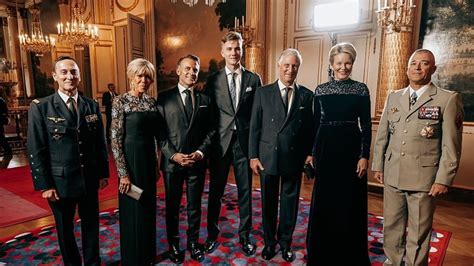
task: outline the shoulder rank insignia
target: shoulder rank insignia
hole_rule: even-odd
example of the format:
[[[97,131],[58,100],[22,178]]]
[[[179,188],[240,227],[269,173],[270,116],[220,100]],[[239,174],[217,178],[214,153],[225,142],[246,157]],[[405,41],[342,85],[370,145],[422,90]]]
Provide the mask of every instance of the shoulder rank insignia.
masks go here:
[[[64,118],[56,117],[47,117],[47,119],[54,122],[55,123],[57,123],[65,121],[65,120]]]
[[[34,99],[32,102],[36,104],[39,104],[41,102],[37,99]]]

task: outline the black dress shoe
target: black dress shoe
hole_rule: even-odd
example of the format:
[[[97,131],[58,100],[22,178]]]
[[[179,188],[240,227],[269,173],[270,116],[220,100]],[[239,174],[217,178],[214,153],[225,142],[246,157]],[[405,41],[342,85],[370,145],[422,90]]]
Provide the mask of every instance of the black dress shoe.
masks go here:
[[[205,256],[204,255],[204,251],[203,251],[201,246],[197,243],[192,243],[188,245],[188,250],[189,250],[191,254],[191,258],[199,262],[203,261]]]
[[[211,253],[215,251],[219,245],[219,244],[220,243],[215,240],[213,240],[207,239],[204,246],[204,251],[207,253]]]
[[[295,255],[291,248],[292,247],[287,247],[282,249],[282,257],[285,261],[289,262],[293,262],[295,259]]]
[[[242,246],[242,249],[245,255],[247,256],[251,256],[255,254],[256,252],[256,245],[251,242],[249,237],[248,236],[246,237],[241,237],[239,242]]]
[[[276,255],[275,246],[265,246],[263,250],[262,251],[262,255],[261,253],[262,258],[266,260],[270,260]]]
[[[170,246],[168,255],[170,260],[174,263],[176,264],[180,264],[184,262],[184,253],[178,250],[180,249],[176,246],[172,245],[173,246]]]

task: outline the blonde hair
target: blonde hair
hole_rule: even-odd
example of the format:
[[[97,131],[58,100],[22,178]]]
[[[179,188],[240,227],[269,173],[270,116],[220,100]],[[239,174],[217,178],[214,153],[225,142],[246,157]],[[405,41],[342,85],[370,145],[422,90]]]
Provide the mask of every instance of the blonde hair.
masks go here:
[[[155,68],[152,63],[145,59],[141,58],[138,58],[133,60],[128,64],[126,73],[129,80],[133,80],[133,78],[137,75],[144,75],[148,76],[153,80],[155,80]]]
[[[334,60],[334,56],[341,53],[345,53],[349,54],[352,60],[352,62],[353,64],[356,59],[357,53],[355,48],[351,43],[343,42],[335,45],[330,49],[329,56],[329,60],[331,65],[333,64]]]

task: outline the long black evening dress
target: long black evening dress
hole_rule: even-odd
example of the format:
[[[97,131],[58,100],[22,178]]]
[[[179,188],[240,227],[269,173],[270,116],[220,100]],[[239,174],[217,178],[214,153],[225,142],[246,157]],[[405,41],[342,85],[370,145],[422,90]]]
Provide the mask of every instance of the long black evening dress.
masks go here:
[[[349,79],[342,81],[331,81],[320,85],[316,88],[314,102],[315,121],[317,130],[313,151],[314,164],[316,171],[316,182],[313,189],[307,239],[308,265],[370,265],[368,253],[367,229],[367,176],[358,177],[356,171],[359,158],[369,158],[371,138],[370,96],[367,86],[363,83]]]
[[[156,142],[158,134],[159,115],[155,106],[155,100],[151,97],[143,94],[141,98],[126,93],[114,98],[112,113],[112,126],[111,130],[112,142],[112,149],[117,166],[119,178],[126,176],[130,178],[131,183],[144,190],[139,201],[123,194],[119,194],[120,247],[122,265],[148,265],[153,264],[156,256],[156,183],[157,163]]]

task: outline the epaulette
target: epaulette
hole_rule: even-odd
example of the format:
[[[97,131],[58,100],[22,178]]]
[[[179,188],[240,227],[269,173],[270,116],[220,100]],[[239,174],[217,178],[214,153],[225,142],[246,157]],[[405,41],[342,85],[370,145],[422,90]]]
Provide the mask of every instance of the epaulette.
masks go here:
[[[32,102],[36,104],[39,104],[41,102],[37,99],[34,99]]]

